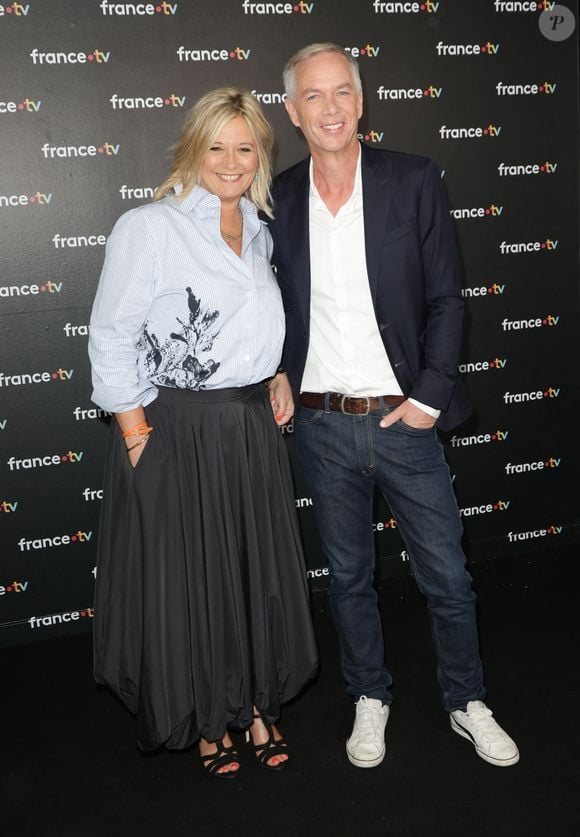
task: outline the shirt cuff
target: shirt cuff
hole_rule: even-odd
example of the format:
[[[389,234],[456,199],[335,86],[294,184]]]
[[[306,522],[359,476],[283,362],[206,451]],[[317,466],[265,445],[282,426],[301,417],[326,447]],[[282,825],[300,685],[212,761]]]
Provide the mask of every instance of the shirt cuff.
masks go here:
[[[118,413],[127,412],[141,406],[146,407],[157,398],[158,390],[156,386],[149,382],[144,382],[143,386],[129,386],[125,389],[109,387],[97,382],[93,382],[94,387],[91,400],[103,409],[111,413]]]
[[[440,415],[441,411],[437,409],[428,406],[412,398],[408,398],[408,401],[426,413],[433,418],[438,419]]]

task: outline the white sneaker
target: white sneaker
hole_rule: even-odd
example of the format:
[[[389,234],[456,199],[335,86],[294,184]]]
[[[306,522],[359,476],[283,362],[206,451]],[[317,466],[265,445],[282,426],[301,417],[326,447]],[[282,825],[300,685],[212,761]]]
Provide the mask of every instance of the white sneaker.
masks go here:
[[[352,733],[346,744],[347,757],[353,765],[363,768],[371,768],[377,766],[383,761],[385,754],[385,730],[389,714],[389,706],[383,706],[381,700],[361,696],[355,704],[356,708],[356,715]]]
[[[478,755],[488,763],[498,766],[509,766],[519,762],[519,752],[516,744],[498,724],[493,717],[492,711],[481,701],[470,701],[467,705],[466,711],[455,710],[450,713],[451,728],[457,733],[472,742]]]

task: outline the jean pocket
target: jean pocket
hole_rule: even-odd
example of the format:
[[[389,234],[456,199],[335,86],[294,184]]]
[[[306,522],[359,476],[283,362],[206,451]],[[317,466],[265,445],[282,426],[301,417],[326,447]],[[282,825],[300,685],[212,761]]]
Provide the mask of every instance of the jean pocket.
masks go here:
[[[311,424],[319,420],[324,413],[324,409],[317,409],[304,407],[300,405],[295,416],[294,421],[300,424]]]
[[[435,427],[434,425],[430,427],[426,428],[420,428],[414,427],[405,423],[402,419],[398,419],[395,424],[397,425],[407,432],[414,435],[426,435],[434,432]]]

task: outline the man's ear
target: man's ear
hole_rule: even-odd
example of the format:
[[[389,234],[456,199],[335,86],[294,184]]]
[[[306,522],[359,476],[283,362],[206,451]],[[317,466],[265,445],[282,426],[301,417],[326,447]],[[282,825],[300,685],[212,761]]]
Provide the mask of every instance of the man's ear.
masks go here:
[[[287,97],[284,102],[285,107],[290,119],[292,123],[295,127],[300,127],[300,124],[297,112],[292,101]]]

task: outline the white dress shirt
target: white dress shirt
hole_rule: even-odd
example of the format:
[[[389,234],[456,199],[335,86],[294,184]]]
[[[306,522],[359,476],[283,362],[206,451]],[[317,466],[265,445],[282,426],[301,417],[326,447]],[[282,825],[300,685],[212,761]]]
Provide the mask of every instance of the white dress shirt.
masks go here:
[[[310,339],[301,390],[311,392],[336,392],[358,396],[401,395],[402,391],[395,376],[379,332],[372,301],[366,264],[361,163],[360,150],[353,192],[334,217],[320,196],[314,182],[312,159],[310,164],[309,223],[311,280]],[[438,411],[410,399],[415,404],[434,417],[438,417]]]

